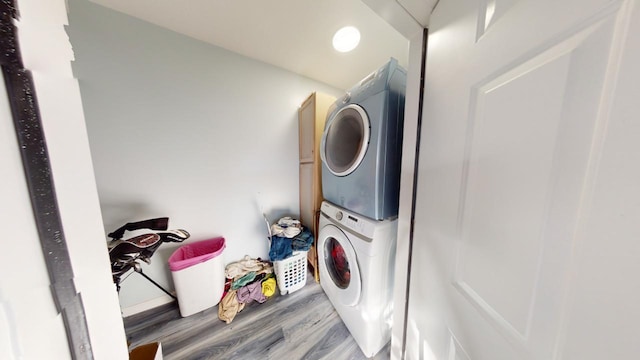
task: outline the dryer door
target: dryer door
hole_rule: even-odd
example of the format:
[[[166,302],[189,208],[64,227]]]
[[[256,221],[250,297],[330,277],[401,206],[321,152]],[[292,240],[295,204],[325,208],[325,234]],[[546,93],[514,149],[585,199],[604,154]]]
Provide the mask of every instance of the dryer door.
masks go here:
[[[360,273],[358,266],[356,254],[348,238],[344,232],[334,225],[326,225],[320,231],[318,247],[319,255],[320,268],[322,279],[321,283],[325,289],[336,295],[334,299],[339,301],[343,304],[349,306],[355,306],[359,300],[362,287]]]
[[[370,138],[370,124],[368,116],[363,108],[355,104],[351,104],[341,109],[328,121],[322,138],[320,153],[323,162],[331,173],[337,176],[345,176],[350,174],[359,166],[363,159],[368,147]]]

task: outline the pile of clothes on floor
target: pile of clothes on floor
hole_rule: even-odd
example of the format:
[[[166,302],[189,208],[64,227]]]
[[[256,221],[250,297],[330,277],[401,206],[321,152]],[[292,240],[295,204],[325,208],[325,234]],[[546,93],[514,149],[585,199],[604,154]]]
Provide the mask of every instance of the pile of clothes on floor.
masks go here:
[[[225,294],[219,304],[218,313],[220,320],[224,321],[229,325],[237,314],[244,309],[245,305],[255,300],[259,303],[263,303],[276,292],[276,280],[273,271],[272,263],[258,259],[254,259],[246,256],[241,260],[228,264],[225,269],[225,274],[227,281],[225,285]]]
[[[283,260],[293,255],[293,251],[308,251],[311,247],[314,241],[313,234],[307,229],[302,226],[299,220],[294,219],[290,217],[283,217],[271,226],[270,232],[271,240],[269,255],[271,261],[276,261]]]
[[[277,288],[276,278],[272,262],[246,256],[241,260],[228,264],[225,269],[225,276],[227,280],[225,284],[225,294],[219,304],[218,309],[218,317],[227,324],[231,323],[237,314],[244,309],[245,305],[254,301],[264,303],[269,297],[273,296]],[[270,247],[269,256],[272,261],[280,261],[292,256],[294,251],[308,251],[314,242],[313,234],[304,228],[299,221],[288,217],[283,217],[270,227]]]

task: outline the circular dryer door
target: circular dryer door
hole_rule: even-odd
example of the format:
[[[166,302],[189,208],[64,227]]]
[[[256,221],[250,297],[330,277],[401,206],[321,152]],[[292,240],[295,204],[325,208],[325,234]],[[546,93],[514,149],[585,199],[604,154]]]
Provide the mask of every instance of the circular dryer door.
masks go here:
[[[331,225],[327,225],[321,229],[318,244],[320,268],[323,277],[322,281],[323,287],[329,286],[332,292],[337,294],[338,300],[343,304],[349,306],[355,306],[359,301],[361,290],[361,279],[356,254],[347,236],[338,227]]]
[[[337,176],[345,176],[350,174],[359,166],[363,159],[368,147],[370,136],[370,124],[368,116],[363,108],[355,104],[351,104],[338,111],[328,122],[321,141],[321,157],[324,164],[326,165],[330,172]]]

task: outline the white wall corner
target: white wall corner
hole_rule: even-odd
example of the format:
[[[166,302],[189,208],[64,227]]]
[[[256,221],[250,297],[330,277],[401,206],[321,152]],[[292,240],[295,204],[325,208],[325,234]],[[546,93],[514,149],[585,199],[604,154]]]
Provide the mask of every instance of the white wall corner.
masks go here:
[[[426,28],[429,24],[430,17],[433,10],[439,0],[395,0],[421,25]]]
[[[419,23],[402,5],[395,0],[361,0],[370,8],[393,27],[401,34],[408,39],[412,38],[423,31],[424,26]]]

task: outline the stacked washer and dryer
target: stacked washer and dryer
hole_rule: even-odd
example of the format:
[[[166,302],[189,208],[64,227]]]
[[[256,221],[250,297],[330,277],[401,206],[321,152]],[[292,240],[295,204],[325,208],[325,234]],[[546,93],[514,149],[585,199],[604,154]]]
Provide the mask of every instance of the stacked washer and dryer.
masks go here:
[[[318,258],[322,287],[366,357],[372,357],[390,341],[393,304],[393,278],[399,197],[400,171],[406,78],[406,71],[400,67],[395,59],[391,59],[388,63],[365,78],[336,101],[329,112],[322,139],[320,153],[322,161],[322,188],[324,200],[321,206],[318,240]]]

